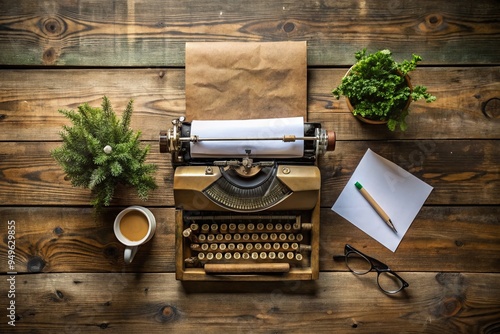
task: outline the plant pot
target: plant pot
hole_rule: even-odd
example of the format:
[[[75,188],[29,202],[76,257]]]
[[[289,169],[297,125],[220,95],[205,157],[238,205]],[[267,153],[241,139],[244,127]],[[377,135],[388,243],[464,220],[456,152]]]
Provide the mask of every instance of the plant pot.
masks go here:
[[[346,97],[346,103],[351,113],[359,120],[365,123],[375,125],[387,124],[388,121],[383,119],[379,120],[367,118],[360,115],[354,115],[353,110],[354,112],[354,108],[351,102],[347,96]],[[405,81],[411,92],[413,91],[413,89],[409,75],[405,75]],[[410,96],[407,101],[402,111],[407,110],[411,104],[412,100],[411,96]],[[344,76],[348,76],[352,69],[352,67],[351,67]],[[402,75],[402,73],[398,71],[401,75]]]

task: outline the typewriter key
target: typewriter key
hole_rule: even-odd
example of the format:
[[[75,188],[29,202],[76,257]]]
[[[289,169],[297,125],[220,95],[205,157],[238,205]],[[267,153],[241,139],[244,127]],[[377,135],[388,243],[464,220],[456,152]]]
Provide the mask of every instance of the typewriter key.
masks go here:
[[[243,253],[242,256],[243,259],[248,260],[250,258],[250,254],[248,253]]]
[[[257,230],[263,230],[264,228],[264,224],[262,223],[258,223],[257,226]]]
[[[219,252],[215,255],[216,260],[221,260],[223,258],[223,254]]]
[[[252,252],[251,257],[253,260],[257,260],[259,258],[259,254],[256,252]]]
[[[276,258],[276,253],[274,252],[269,252],[268,257],[268,258],[272,260]]]
[[[214,254],[212,253],[207,253],[206,255],[206,259],[209,260],[213,260],[214,256]]]
[[[205,259],[205,253],[198,253],[198,259],[201,260]]]
[[[261,252],[260,255],[260,259],[264,259],[263,260],[267,258],[267,253],[265,252]]]
[[[235,252],[233,255],[233,257],[235,260],[239,260],[241,258],[241,254],[239,252]]]

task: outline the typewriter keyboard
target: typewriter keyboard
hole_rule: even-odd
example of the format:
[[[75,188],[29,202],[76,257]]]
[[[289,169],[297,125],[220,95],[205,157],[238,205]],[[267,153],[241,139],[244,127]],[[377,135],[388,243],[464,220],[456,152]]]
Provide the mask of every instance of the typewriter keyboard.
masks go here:
[[[308,266],[310,261],[309,254],[311,250],[310,239],[311,223],[302,223],[303,217],[299,215],[273,215],[269,216],[255,215],[228,215],[192,216],[187,214],[184,218],[184,225],[183,234],[186,258],[184,260],[186,267],[202,267],[208,263],[264,263],[285,262],[297,267]]]

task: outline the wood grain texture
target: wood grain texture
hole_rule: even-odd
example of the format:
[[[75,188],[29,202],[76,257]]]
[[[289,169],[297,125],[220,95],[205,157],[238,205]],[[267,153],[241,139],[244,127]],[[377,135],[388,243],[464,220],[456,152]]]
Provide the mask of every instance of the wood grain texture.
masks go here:
[[[379,141],[353,141],[339,142],[335,151],[329,152],[319,160],[322,177],[321,204],[324,207],[331,207],[340,194],[368,147],[378,154],[392,161],[434,187],[426,203],[440,205],[498,205],[500,200],[497,195],[500,180],[499,173],[500,157],[498,153],[498,140],[448,140],[407,141],[394,141],[389,145]],[[0,157],[3,161],[0,165],[0,202],[6,205],[87,205],[90,201],[90,190],[72,187],[70,182],[65,180],[65,175],[61,168],[50,155],[50,151],[61,144],[53,142],[5,142],[0,147]],[[139,200],[133,189],[118,188],[112,205],[129,205],[141,203],[151,206],[173,206],[173,172],[170,161],[170,155],[159,153],[158,142],[145,142],[152,146],[147,161],[156,164],[159,168],[156,174],[156,178],[159,188],[151,192],[147,203]]]
[[[104,214],[95,219],[90,208],[58,207],[0,207],[0,217],[4,220],[14,220],[16,225],[16,271],[20,273],[40,273],[63,272],[67,273],[88,272],[161,272],[173,273],[175,269],[175,238],[174,209],[149,207],[157,219],[157,230],[153,239],[141,248],[130,266],[123,263],[123,246],[117,241],[112,228],[114,218],[123,207],[105,209]],[[386,263],[394,270],[411,272],[420,271],[465,272],[500,272],[500,261],[498,257],[500,250],[500,208],[483,206],[426,206],[420,211],[395,254],[326,207],[321,211],[320,252],[320,271],[347,271],[344,262],[332,260],[334,255],[342,255],[345,242]],[[0,271],[7,273],[7,240],[5,236],[0,245]]]
[[[95,70],[31,70],[0,70],[0,141],[10,140],[23,141],[49,141],[60,140],[61,125],[69,123],[57,110],[62,109],[75,109],[79,105],[86,102],[94,106],[100,105],[103,95],[107,95],[117,113],[122,113],[129,99],[134,99],[134,113],[131,124],[134,129],[142,131],[142,140],[157,140],[159,131],[169,129],[172,119],[185,114],[184,71],[177,69],[135,69],[127,70],[117,69]],[[408,118],[409,128],[405,133],[388,131],[385,126],[371,127],[360,122],[351,116],[344,99],[336,100],[331,94],[331,90],[339,84],[347,69],[308,69],[308,120],[322,122],[325,128],[336,131],[339,140],[394,139],[500,139],[500,67],[490,67],[438,68],[419,68],[412,76],[413,83],[426,85],[431,93],[437,96],[437,101],[430,104],[421,101],[411,104],[411,113]],[[280,117],[277,112],[271,117]]]
[[[421,55],[427,64],[500,64],[500,46],[488,43],[499,38],[500,30],[497,0],[457,1],[451,3],[427,0],[416,3],[400,0],[384,2],[320,1],[290,1],[284,2],[254,1],[251,6],[242,0],[225,3],[208,3],[196,1],[172,1],[120,0],[106,6],[98,0],[46,2],[33,2],[29,0],[7,0],[0,3],[0,50],[0,64],[7,65],[122,66],[183,66],[185,41],[263,41],[306,40],[309,46],[308,59],[309,65],[347,65],[353,63],[352,55],[361,48],[380,49],[389,48],[398,56],[410,57],[408,50]]]
[[[37,333],[85,333],[105,330],[112,333],[127,333],[134,329],[150,333],[219,333],[223,332],[262,333],[276,332],[297,333],[322,333],[343,332],[375,333],[400,332],[403,327],[405,332],[446,333],[496,333],[500,327],[498,315],[500,311],[500,287],[496,274],[426,273],[400,273],[411,283],[405,293],[393,298],[383,295],[376,286],[375,275],[355,276],[346,272],[322,273],[318,281],[300,282],[236,283],[220,282],[188,284],[175,281],[174,274],[129,274],[116,272],[108,274],[46,274],[17,276],[16,309],[19,318],[16,322],[16,330]],[[0,285],[0,295],[7,295],[6,285]],[[5,320],[0,325],[1,332],[8,330]],[[377,307],[367,307],[371,303],[375,303]]]

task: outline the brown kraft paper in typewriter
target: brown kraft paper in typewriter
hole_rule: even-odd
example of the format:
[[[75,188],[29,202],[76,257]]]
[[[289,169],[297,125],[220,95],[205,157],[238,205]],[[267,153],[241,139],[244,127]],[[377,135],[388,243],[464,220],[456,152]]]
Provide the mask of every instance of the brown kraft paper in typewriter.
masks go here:
[[[195,42],[186,44],[186,72],[185,76],[186,108],[186,120],[250,119],[282,117],[303,117],[307,122],[307,47],[306,42]]]

